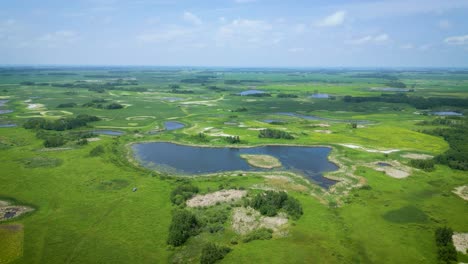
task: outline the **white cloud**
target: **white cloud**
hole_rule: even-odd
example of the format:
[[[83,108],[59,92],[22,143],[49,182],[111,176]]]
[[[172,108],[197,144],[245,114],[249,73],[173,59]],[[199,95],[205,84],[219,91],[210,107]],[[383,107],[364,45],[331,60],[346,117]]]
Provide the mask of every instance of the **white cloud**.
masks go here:
[[[448,37],[443,41],[447,44],[452,45],[468,45],[468,35],[464,35],[460,36],[456,36]]]
[[[288,52],[295,53],[297,53],[305,51],[305,50],[304,48],[294,47],[296,48],[292,48],[288,49]]]
[[[41,36],[37,39],[38,41],[46,43],[49,47],[55,47],[62,44],[70,44],[76,42],[79,38],[78,34],[76,32],[68,30],[61,30],[54,32],[45,34]]]
[[[137,40],[138,40],[145,43],[154,43],[165,42],[174,41],[181,38],[185,37],[191,34],[191,32],[187,30],[180,28],[172,28],[174,29],[161,30],[163,31],[155,32],[143,33],[137,36]]]
[[[406,43],[408,44],[401,45],[400,48],[403,49],[407,49],[405,50],[412,49],[414,48],[414,45],[410,43]]]
[[[234,43],[258,43],[263,42],[265,39],[273,37],[269,34],[272,29],[271,24],[261,20],[237,19],[230,23],[222,26],[219,29],[216,37],[218,44]],[[271,43],[274,41],[270,39]],[[275,37],[278,38],[278,36]]]
[[[441,29],[447,29],[451,28],[452,25],[450,21],[446,20],[440,20],[438,23],[438,27]]]
[[[183,18],[184,20],[195,25],[200,25],[202,24],[202,20],[197,16],[192,13],[186,11],[185,13],[184,11]]]
[[[324,18],[316,23],[316,26],[323,27],[329,27],[338,26],[344,23],[345,18],[346,14],[346,11],[338,11]]]
[[[389,38],[388,34],[382,33],[384,34],[374,35],[368,35],[357,39],[351,40],[350,39],[349,43],[357,45],[372,43],[381,43],[385,42],[389,40]]]

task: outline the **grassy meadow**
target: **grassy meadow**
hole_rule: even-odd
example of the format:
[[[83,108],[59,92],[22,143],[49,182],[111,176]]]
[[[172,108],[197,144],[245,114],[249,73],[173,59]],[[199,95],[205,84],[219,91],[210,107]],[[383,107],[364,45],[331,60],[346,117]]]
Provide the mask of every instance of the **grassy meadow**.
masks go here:
[[[7,101],[0,108],[14,111],[0,115],[0,124],[16,124],[16,127],[0,127],[0,200],[13,200],[17,204],[32,206],[35,211],[0,222],[0,263],[199,263],[203,244],[213,242],[233,249],[219,263],[438,263],[434,233],[437,227],[449,226],[456,232],[468,233],[468,202],[452,192],[456,187],[468,184],[468,172],[437,163],[432,171],[412,168],[406,154],[440,155],[453,148],[445,138],[423,131],[451,128],[443,124],[429,123],[439,118],[429,113],[433,111],[454,111],[464,114],[456,122],[466,122],[468,105],[437,105],[429,109],[420,109],[407,103],[377,101],[357,103],[343,101],[344,96],[365,97],[393,96],[399,92],[375,92],[372,87],[386,87],[390,77],[403,83],[413,91],[403,93],[409,97],[468,99],[468,74],[452,73],[448,70],[417,71],[304,70],[170,68],[0,68],[0,100]],[[133,142],[166,141],[190,145],[242,147],[277,144],[333,147],[330,159],[341,167],[325,176],[342,181],[327,190],[292,172],[227,172],[196,177],[181,177],[147,169],[137,164],[129,147]],[[202,195],[221,189],[244,189],[254,194],[266,189],[283,190],[302,203],[303,215],[298,220],[289,219],[286,235],[246,243],[232,228],[230,214],[219,232],[203,232],[191,237],[180,247],[168,246],[167,241],[172,212],[178,207],[170,202],[171,191],[179,185],[187,182],[199,188]],[[32,118],[40,118],[51,122],[84,114],[96,116],[101,120],[61,132],[22,127]],[[374,162],[392,162],[411,172],[407,178],[394,178],[377,169]],[[125,132],[122,136],[97,135],[81,145],[75,134],[105,129]],[[209,208],[191,209],[198,215],[222,212],[229,214],[237,205],[218,204]],[[288,132],[294,139],[259,138],[259,131],[267,128]],[[66,142],[58,147],[46,148],[40,133],[66,137]],[[272,96],[238,96],[239,92],[252,89],[261,90]],[[166,121],[175,121],[185,124],[184,128],[171,131],[163,130]],[[330,99],[315,99],[308,97],[315,93],[327,93]],[[237,135],[241,141],[233,145],[225,138]],[[459,262],[468,262],[468,254],[458,253]],[[116,109],[106,108],[111,102],[123,107]],[[290,179],[268,177],[272,174]],[[313,116],[319,119],[307,119],[302,116]],[[295,96],[277,97],[282,93]],[[99,147],[99,154],[91,154]]]

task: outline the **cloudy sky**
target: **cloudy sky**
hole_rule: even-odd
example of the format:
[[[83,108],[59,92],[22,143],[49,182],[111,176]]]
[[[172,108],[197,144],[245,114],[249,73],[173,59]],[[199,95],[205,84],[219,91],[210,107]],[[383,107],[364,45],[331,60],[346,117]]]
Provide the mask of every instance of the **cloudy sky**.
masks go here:
[[[91,65],[243,66],[294,67],[352,67],[433,66],[468,67],[468,0],[395,0],[387,1],[337,0],[170,0],[95,0],[54,1],[16,0],[12,1],[0,1],[0,64],[68,64]]]

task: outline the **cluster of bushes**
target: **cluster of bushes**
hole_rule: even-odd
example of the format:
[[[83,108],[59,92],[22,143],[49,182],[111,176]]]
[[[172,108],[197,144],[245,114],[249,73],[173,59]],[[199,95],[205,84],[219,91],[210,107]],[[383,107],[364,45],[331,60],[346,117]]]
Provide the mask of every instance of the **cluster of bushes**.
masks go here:
[[[101,145],[99,145],[95,147],[90,151],[89,155],[92,157],[94,157],[102,155],[102,154],[106,152],[105,151],[104,147]]]
[[[99,121],[100,119],[98,117],[84,114],[81,114],[75,117],[63,118],[56,120],[49,120],[42,118],[33,118],[29,119],[24,123],[23,127],[27,129],[40,129],[60,131],[68,130],[80,127],[86,126],[90,122]]]
[[[278,96],[276,97],[281,98],[298,98],[298,95],[292,94],[283,93],[280,93],[276,95]]]
[[[213,243],[207,243],[203,248],[200,263],[203,264],[212,264],[224,258],[224,256],[228,254],[231,250],[229,247],[221,246],[217,245]]]
[[[466,131],[468,131],[468,125],[465,121],[460,124],[454,125],[450,128],[439,128],[431,130],[427,130],[421,131],[428,134],[442,137],[449,143],[450,149],[444,153],[435,157],[435,162],[446,165],[454,169],[464,170],[468,170],[468,155],[465,153],[468,153],[468,143],[466,140]]]
[[[223,231],[225,222],[227,221],[230,214],[230,206],[216,206],[212,207],[206,208],[201,208],[196,211],[196,215],[199,222],[201,227],[202,225],[202,230],[210,233],[214,233]]]
[[[298,219],[302,216],[303,212],[302,207],[299,201],[292,197],[287,195],[284,191],[280,192],[270,191],[266,191],[266,192],[258,194],[251,200],[249,205],[253,208],[259,211],[262,215],[271,216],[275,216],[281,210],[285,211],[286,213],[294,219]]]
[[[36,138],[44,140],[43,145],[48,148],[55,147],[59,147],[64,145],[69,141],[73,140],[77,140],[76,144],[80,145],[83,145],[88,143],[86,139],[86,138],[90,137],[90,133],[76,133],[60,134],[56,132],[43,130],[39,130],[36,134]]]
[[[193,139],[200,142],[207,142],[209,141],[207,135],[204,133],[201,132],[196,135],[192,136]]]
[[[245,107],[240,107],[238,108],[237,108],[231,111],[234,112],[245,112],[249,110]]]
[[[185,203],[185,201],[189,199],[199,192],[199,188],[190,184],[191,183],[185,183],[187,184],[182,184],[178,186],[171,192],[170,197],[171,202],[176,205],[180,205],[184,203]]]
[[[396,80],[393,80],[391,81],[385,84],[390,87],[401,88],[405,88],[407,87],[406,84],[400,81]]]
[[[428,172],[432,171],[435,169],[434,164],[435,164],[434,160],[430,159],[426,160],[418,159],[414,159],[409,161],[410,166],[421,169]]]
[[[58,105],[57,108],[72,108],[77,106],[77,104],[72,102],[70,103],[63,103]]]
[[[430,121],[426,120],[422,121],[416,123],[416,125],[432,125],[436,126],[439,125],[450,126],[459,125],[463,124],[464,121],[462,117],[454,116],[446,116],[448,117],[441,118],[437,118]]]
[[[82,105],[84,107],[93,107],[101,109],[122,109],[124,106],[118,103],[114,102],[111,103],[107,105],[103,105],[108,101],[104,99],[95,99],[90,102],[88,102]]]
[[[265,138],[284,139],[294,139],[294,137],[290,134],[287,132],[281,130],[271,129],[268,128],[260,131],[258,137],[261,138]]]
[[[457,261],[457,253],[455,248],[453,244],[452,237],[453,233],[452,229],[445,227],[441,228],[437,228],[435,232],[436,246],[437,244],[438,252],[438,260],[444,263],[452,263]]]
[[[258,229],[257,229],[249,233],[243,238],[242,242],[247,243],[254,240],[268,240],[272,238],[273,230],[263,227]]]
[[[199,230],[199,224],[194,214],[189,211],[185,209],[176,209],[173,213],[171,223],[169,229],[169,235],[167,241],[168,244],[174,246],[179,246],[183,244],[192,236],[198,234]]]
[[[429,98],[414,96],[409,96],[399,93],[401,94],[382,94],[381,96],[355,97],[347,95],[343,99],[344,102],[351,103],[374,102],[397,103],[405,103],[414,107],[418,109],[428,109],[446,106],[459,107],[466,107],[468,104],[468,99],[464,98],[444,97],[427,97]]]
[[[207,88],[210,90],[217,92],[220,92],[227,91],[227,89],[216,86],[208,86]]]
[[[238,136],[230,136],[223,138],[230,144],[237,144],[241,142],[240,137]]]

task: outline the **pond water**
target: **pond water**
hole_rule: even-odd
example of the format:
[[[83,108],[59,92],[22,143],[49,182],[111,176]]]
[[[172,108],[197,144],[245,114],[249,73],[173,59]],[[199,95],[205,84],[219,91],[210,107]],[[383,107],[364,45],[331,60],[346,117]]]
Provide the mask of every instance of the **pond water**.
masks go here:
[[[328,94],[324,94],[316,93],[318,94],[314,94],[310,96],[311,98],[318,99],[328,99],[329,97],[329,95]]]
[[[151,142],[149,143],[139,143],[132,146],[136,159],[140,161],[144,166],[168,172],[192,175],[197,174],[215,173],[229,171],[262,171],[266,170],[250,166],[245,160],[240,157],[241,154],[257,154],[270,155],[280,160],[282,167],[276,170],[289,170],[303,175],[326,189],[337,182],[326,178],[321,174],[324,172],[337,170],[339,168],[327,158],[332,149],[325,147],[278,146],[263,146],[248,148],[231,148],[201,147],[181,145],[165,142]]]
[[[383,162],[378,162],[377,165],[383,167],[391,167],[391,164]]]
[[[93,130],[92,132],[93,134],[102,135],[119,136],[124,134],[125,133],[121,131],[109,130]]]
[[[15,127],[18,125],[14,124],[10,123],[12,124],[0,124],[0,128],[4,128]]]
[[[0,114],[4,114],[11,113],[14,111],[12,110],[0,110]]]
[[[180,129],[185,127],[186,126],[182,123],[174,121],[167,121],[163,123],[165,124],[164,125],[165,129],[169,131],[174,130]]]
[[[287,112],[281,112],[276,114],[290,116],[310,120],[318,120],[335,122],[350,123],[365,124],[369,124],[374,122],[367,120],[349,120],[335,119],[320,117],[312,115],[304,115],[295,113]]]
[[[16,214],[16,212],[14,211],[8,211],[4,214],[4,218],[7,219],[13,218]]]
[[[10,100],[0,100],[0,107],[2,107]]]
[[[245,90],[247,91],[240,92],[239,95],[244,96],[258,94],[262,94],[266,92],[259,90]]]
[[[461,113],[456,112],[452,111],[441,111],[439,112],[432,112],[433,115],[442,116],[463,116],[463,114]]]
[[[410,90],[411,89],[403,88],[387,87],[375,87],[370,89],[372,91],[376,91],[393,92],[409,92]]]

